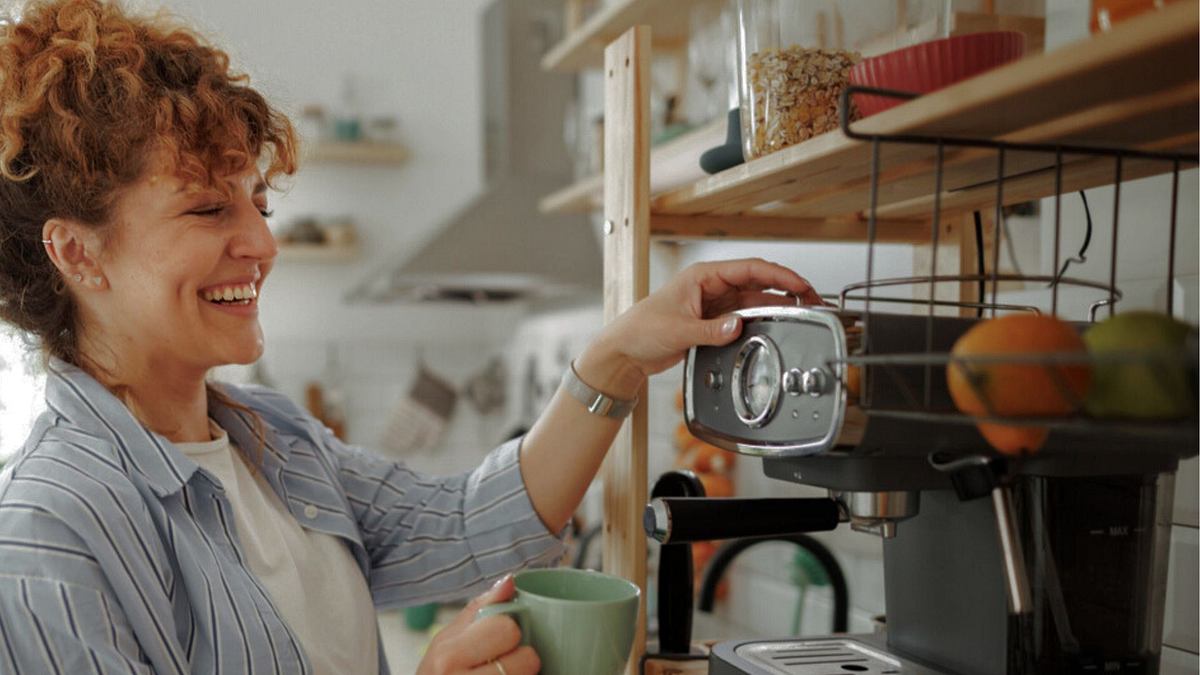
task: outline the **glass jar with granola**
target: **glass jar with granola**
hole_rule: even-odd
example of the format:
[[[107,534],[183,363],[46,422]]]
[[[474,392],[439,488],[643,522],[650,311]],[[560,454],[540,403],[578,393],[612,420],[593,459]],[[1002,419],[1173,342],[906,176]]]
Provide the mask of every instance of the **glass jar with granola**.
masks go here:
[[[738,83],[740,95],[743,153],[748,161],[839,128],[840,97],[848,82],[850,68],[863,58],[943,36],[949,11],[949,0],[738,0]]]

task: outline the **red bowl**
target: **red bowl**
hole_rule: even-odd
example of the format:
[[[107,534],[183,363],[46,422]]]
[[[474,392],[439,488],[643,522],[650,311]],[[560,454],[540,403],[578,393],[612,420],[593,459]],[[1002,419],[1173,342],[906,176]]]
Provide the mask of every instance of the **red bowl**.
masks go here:
[[[997,31],[963,35],[922,43],[863,60],[850,70],[849,81],[855,85],[925,94],[945,87],[1019,58],[1024,54],[1025,37],[1022,33],[1010,31]],[[861,117],[866,117],[903,103],[903,99],[871,95],[855,94],[854,101]]]

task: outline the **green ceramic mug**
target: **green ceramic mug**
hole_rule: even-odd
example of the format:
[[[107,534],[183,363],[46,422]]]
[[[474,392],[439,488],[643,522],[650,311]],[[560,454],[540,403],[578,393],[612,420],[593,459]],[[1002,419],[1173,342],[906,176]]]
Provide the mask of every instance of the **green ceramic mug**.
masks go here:
[[[522,629],[522,643],[532,645],[541,658],[541,675],[614,675],[621,672],[629,656],[637,619],[640,590],[635,584],[621,578],[596,572],[565,568],[524,570],[515,575],[516,596],[511,602],[483,607],[478,614],[480,618],[502,613],[512,615]]]

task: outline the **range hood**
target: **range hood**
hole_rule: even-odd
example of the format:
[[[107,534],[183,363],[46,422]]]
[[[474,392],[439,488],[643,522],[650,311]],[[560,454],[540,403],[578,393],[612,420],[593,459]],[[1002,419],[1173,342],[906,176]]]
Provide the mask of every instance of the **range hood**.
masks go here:
[[[497,0],[485,9],[482,22],[485,167],[485,192],[438,229],[431,241],[398,257],[398,265],[373,274],[347,296],[350,302],[461,301],[482,302],[553,297],[598,291],[602,275],[602,254],[598,238],[586,216],[544,215],[537,210],[538,199],[572,181],[571,163],[562,137],[563,120],[576,85],[574,76],[542,72],[539,61],[561,33],[563,3],[559,0]]]

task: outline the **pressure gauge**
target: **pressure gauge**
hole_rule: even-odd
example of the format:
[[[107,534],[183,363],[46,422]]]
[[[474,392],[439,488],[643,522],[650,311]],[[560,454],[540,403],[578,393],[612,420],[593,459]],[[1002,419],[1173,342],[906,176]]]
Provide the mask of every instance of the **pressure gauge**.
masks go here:
[[[732,397],[736,414],[743,424],[751,428],[760,428],[771,419],[777,408],[781,391],[782,367],[778,348],[770,338],[765,336],[753,336],[744,343],[735,357],[732,374]]]

